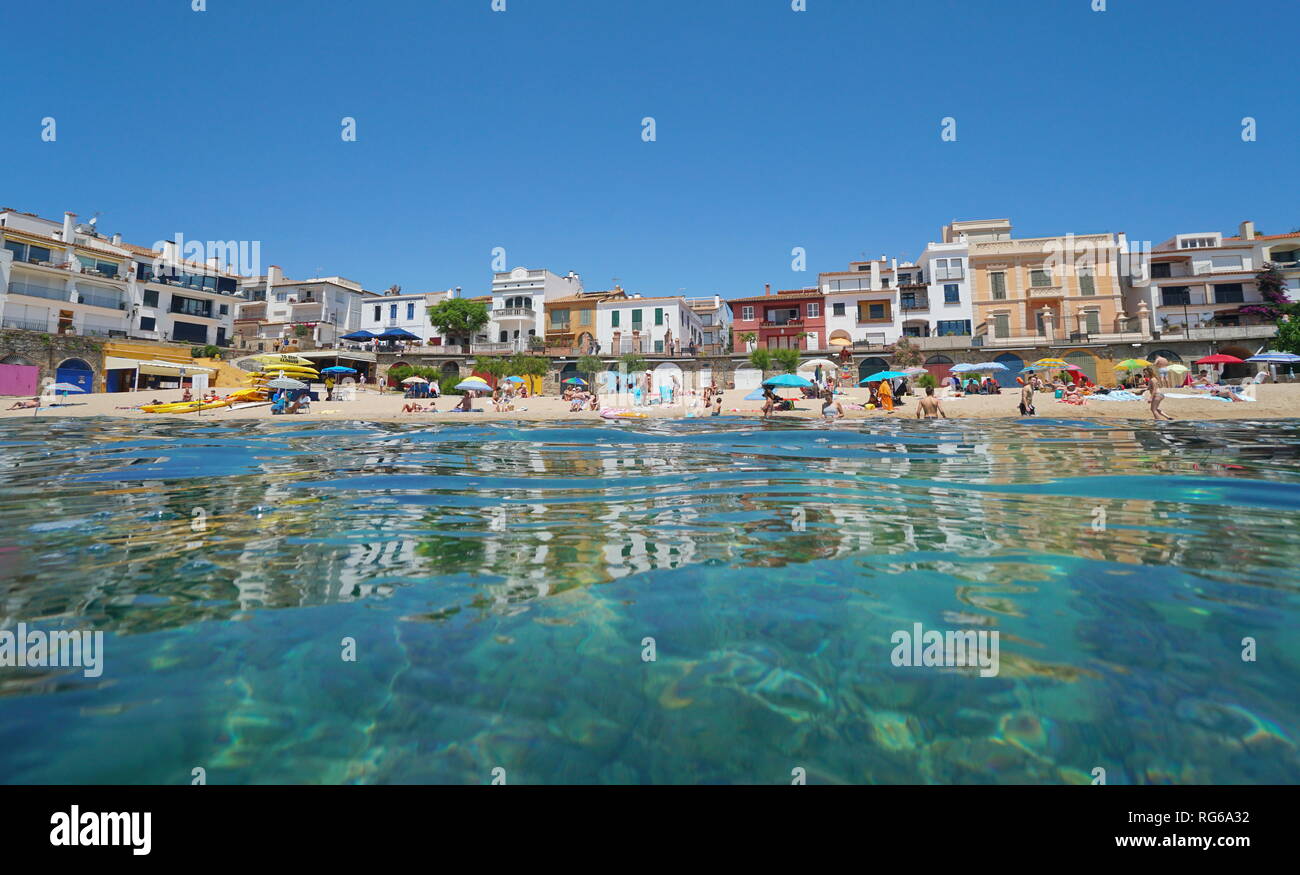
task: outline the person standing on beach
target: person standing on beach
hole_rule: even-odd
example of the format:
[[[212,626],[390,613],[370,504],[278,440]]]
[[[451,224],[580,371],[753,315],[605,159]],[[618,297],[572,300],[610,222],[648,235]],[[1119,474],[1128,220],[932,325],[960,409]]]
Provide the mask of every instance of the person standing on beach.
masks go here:
[[[942,409],[940,399],[935,396],[933,387],[926,387],[925,392],[925,396],[919,401],[916,417],[929,419],[934,418],[946,418],[946,415]]]
[[[893,391],[889,380],[882,380],[879,385],[878,394],[881,402],[881,406],[885,409],[887,413],[892,413],[894,408]]]
[[[1034,386],[1032,380],[1022,387],[1019,405],[1019,411],[1022,416],[1032,416],[1036,413],[1033,402],[1034,390]]]
[[[777,401],[779,400],[771,387],[764,387],[763,391],[764,405],[762,409],[762,417],[766,418],[774,412]]]

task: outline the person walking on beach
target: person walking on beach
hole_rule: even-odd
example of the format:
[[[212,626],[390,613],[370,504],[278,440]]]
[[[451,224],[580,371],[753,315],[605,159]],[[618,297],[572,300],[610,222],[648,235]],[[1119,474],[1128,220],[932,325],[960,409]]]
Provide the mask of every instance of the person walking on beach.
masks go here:
[[[1172,421],[1173,417],[1166,414],[1160,409],[1164,396],[1163,390],[1159,385],[1152,383],[1148,389],[1149,395],[1149,404],[1154,420],[1158,421],[1163,420]]]
[[[1034,416],[1036,413],[1033,401],[1034,391],[1034,386],[1032,380],[1022,387],[1019,405],[1019,411],[1022,416]]]
[[[946,418],[946,415],[942,409],[940,399],[935,396],[933,387],[926,387],[925,392],[925,396],[919,401],[916,417],[929,419],[936,418]]]

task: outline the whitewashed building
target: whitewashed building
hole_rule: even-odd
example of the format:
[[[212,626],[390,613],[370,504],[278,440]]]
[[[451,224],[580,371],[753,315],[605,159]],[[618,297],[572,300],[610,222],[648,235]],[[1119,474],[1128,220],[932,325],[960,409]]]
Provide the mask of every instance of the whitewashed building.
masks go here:
[[[429,321],[429,309],[438,303],[458,296],[458,288],[445,291],[407,294],[390,292],[376,295],[369,295],[362,300],[360,329],[376,334],[394,328],[406,330],[420,339],[414,343],[430,346],[440,346],[457,345]]]
[[[510,351],[527,351],[532,338],[545,339],[545,303],[549,301],[573,295],[583,291],[582,282],[578,274],[571,271],[564,277],[547,270],[520,267],[493,275],[488,328],[473,340],[485,350]]]
[[[596,306],[596,337],[603,354],[618,355],[634,352],[639,353],[678,354],[702,347],[704,340],[704,326],[701,317],[686,298],[680,296],[652,297],[632,296],[599,302]]]

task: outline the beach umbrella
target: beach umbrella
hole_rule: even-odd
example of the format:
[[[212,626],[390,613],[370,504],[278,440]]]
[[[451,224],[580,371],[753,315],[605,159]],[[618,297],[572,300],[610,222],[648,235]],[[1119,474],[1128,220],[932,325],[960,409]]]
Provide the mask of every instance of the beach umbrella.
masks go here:
[[[491,387],[486,382],[479,378],[475,377],[471,377],[461,382],[454,387],[458,390],[467,391],[471,390],[476,391],[491,391]]]
[[[1300,363],[1300,355],[1275,351],[1269,351],[1246,358],[1245,362],[1258,362],[1276,364],[1291,364]]]
[[[1143,359],[1127,359],[1120,362],[1114,366],[1116,369],[1129,371],[1138,370],[1153,366],[1150,361]]]
[[[1243,363],[1242,359],[1233,356],[1221,354],[1214,354],[1195,361],[1194,364],[1200,365],[1211,364],[1236,364]]]
[[[1069,363],[1059,358],[1042,358],[1032,363],[1034,367],[1055,368],[1062,368],[1068,366]]]
[[[926,368],[919,366],[914,366],[905,369],[905,372],[910,375],[920,375],[928,372]]]
[[[266,383],[267,386],[277,389],[304,389],[309,388],[307,384],[291,378],[285,377],[279,377]]]
[[[62,382],[58,382],[47,386],[48,390],[57,393],[65,393],[72,392],[81,393],[86,390],[74,384]]]
[[[367,330],[360,330],[341,336],[341,339],[359,341],[375,339],[377,335]]]
[[[586,385],[586,381],[578,377],[572,377],[562,381],[567,384],[580,385]]]
[[[901,378],[908,376],[905,372],[885,370],[871,375],[859,381],[859,385],[865,384],[871,382],[876,382]]]
[[[357,373],[356,369],[343,366],[333,366],[322,369],[321,373]]]
[[[411,376],[402,380],[401,383],[405,385],[420,383],[426,383],[429,381],[424,378],[419,376]]]
[[[956,373],[963,373],[978,370],[978,366],[974,364],[964,363],[963,363],[952,366],[949,372]]]
[[[985,371],[1008,370],[1007,366],[999,362],[984,362],[973,365],[973,370],[984,372]]]
[[[375,336],[380,339],[419,339],[419,336],[400,328],[389,328]]]
[[[524,383],[524,379],[518,376],[511,376],[504,378],[504,382],[519,384]]]
[[[779,375],[763,382],[763,387],[780,387],[801,388],[814,386],[813,382],[796,374],[787,373]]]
[[[1184,373],[1189,370],[1187,366],[1179,363],[1167,365],[1163,370],[1179,373]]]

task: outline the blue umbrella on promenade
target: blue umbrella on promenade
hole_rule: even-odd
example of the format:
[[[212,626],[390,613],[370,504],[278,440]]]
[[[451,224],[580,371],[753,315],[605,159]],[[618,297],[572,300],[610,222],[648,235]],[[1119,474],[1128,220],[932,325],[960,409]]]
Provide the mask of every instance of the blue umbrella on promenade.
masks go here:
[[[766,387],[779,387],[802,388],[814,386],[813,382],[796,374],[790,374],[789,373],[779,375],[763,382],[762,385]]]
[[[908,377],[907,373],[899,371],[892,371],[886,370],[871,375],[861,380],[858,385],[862,385],[871,382],[877,382],[885,380],[890,380]]]
[[[353,368],[342,366],[333,366],[322,369],[320,373],[324,374],[331,373],[336,373],[340,374],[347,373],[356,374],[357,370]]]
[[[359,341],[376,339],[377,335],[367,330],[359,330],[348,334],[343,335],[341,339]]]

